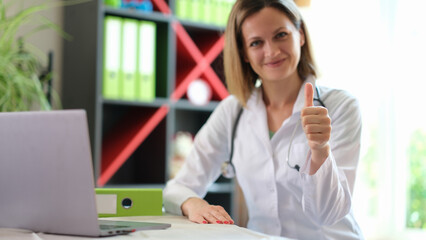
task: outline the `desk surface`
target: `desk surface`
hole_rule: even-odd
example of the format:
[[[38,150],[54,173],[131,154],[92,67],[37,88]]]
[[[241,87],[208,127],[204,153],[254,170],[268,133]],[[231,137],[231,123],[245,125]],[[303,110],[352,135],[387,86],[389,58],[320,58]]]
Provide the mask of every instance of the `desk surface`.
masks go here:
[[[57,235],[40,233],[35,233],[27,230],[15,229],[8,229],[0,228],[0,239],[8,239],[13,240],[17,239],[22,240],[87,240],[100,239],[105,240],[109,239],[116,240],[149,239],[149,240],[170,239],[176,239],[189,240],[193,239],[200,240],[237,239],[252,240],[256,240],[260,239],[265,240],[287,240],[285,238],[270,236],[233,225],[217,224],[198,224],[190,222],[186,217],[178,216],[143,216],[139,217],[132,217],[110,218],[108,219],[131,221],[140,221],[164,223],[171,223],[172,227],[164,230],[155,230],[139,231],[126,235],[103,238],[93,238],[70,236]]]

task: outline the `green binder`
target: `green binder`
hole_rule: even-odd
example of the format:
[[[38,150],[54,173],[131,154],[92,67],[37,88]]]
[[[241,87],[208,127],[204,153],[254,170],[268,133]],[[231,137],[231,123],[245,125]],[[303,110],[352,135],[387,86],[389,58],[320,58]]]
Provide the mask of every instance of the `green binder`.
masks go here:
[[[103,85],[102,89],[104,98],[115,99],[120,98],[120,75],[121,43],[122,21],[121,17],[106,16],[104,20],[104,60],[103,81]]]
[[[142,101],[153,101],[157,95],[155,95],[156,89],[156,54],[156,23],[148,21],[140,21],[139,26],[139,35],[138,58],[139,56],[138,65],[138,80],[137,80],[138,98]]]
[[[215,0],[215,24],[222,26],[226,26],[230,12],[232,8],[235,3],[235,0]]]
[[[191,3],[190,19],[193,21],[199,22],[202,21],[204,9],[203,8],[202,0],[192,0]]]
[[[190,18],[191,5],[191,1],[193,0],[176,0],[176,16],[177,16],[182,19],[186,19],[186,20]]]
[[[204,0],[203,9],[203,14],[202,21],[206,23],[213,24],[214,22],[214,13],[213,4],[212,2],[216,0]]]
[[[230,13],[234,4],[235,4],[236,0],[228,0],[226,1],[225,14],[225,18],[223,24],[225,26],[226,26],[229,18]]]
[[[137,79],[137,59],[138,31],[138,27],[139,21],[132,19],[123,19],[122,46],[122,55],[121,62],[122,76],[120,80],[122,81],[122,99],[129,100],[135,100],[137,97],[137,91],[136,87]]]
[[[96,196],[96,200],[99,217],[111,217],[134,216],[158,216],[162,215],[162,189],[147,189],[125,188],[95,188]]]
[[[121,0],[104,0],[104,4],[107,6],[116,7],[114,8],[119,8],[121,5]]]
[[[212,19],[212,23],[216,25],[221,25],[221,20],[223,13],[223,12],[222,8],[221,8],[223,4],[223,0],[213,0],[212,4],[211,2],[213,16]]]

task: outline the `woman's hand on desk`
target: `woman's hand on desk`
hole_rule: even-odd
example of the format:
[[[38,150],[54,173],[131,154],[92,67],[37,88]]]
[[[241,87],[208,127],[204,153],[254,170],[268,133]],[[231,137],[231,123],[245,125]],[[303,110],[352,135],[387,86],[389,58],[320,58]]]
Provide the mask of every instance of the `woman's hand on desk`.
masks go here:
[[[206,201],[200,198],[189,198],[182,204],[181,208],[184,216],[187,216],[190,221],[202,224],[212,223],[221,224],[233,224],[234,222],[229,215],[222,206],[211,205]]]

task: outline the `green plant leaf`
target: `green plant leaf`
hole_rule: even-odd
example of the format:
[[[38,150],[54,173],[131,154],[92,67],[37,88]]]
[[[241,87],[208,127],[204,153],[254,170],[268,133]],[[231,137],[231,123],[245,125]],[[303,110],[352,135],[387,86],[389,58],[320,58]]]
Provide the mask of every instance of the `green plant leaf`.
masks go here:
[[[62,28],[39,13],[45,10],[51,8],[73,5],[90,1],[91,0],[47,0],[37,5],[20,10],[15,15],[7,16],[8,9],[13,6],[22,1],[11,1],[7,4],[0,0],[0,111],[26,111],[35,109],[50,110],[51,106],[46,96],[45,89],[53,73],[46,74],[44,78],[37,77],[40,75],[42,68],[41,60],[46,59],[45,54],[37,48],[26,42],[27,38],[35,33],[48,29],[53,30],[65,39],[71,39],[71,36],[62,30]],[[30,31],[23,36],[17,36],[18,29],[27,24],[31,27]],[[56,106],[60,106],[60,101],[58,95],[53,90],[52,97],[55,102]]]

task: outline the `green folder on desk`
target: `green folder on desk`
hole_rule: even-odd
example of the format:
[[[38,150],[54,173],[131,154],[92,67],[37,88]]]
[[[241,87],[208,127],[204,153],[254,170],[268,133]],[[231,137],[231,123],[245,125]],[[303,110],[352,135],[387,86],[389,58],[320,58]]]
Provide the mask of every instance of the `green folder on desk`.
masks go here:
[[[102,89],[104,98],[113,99],[120,99],[120,70],[121,48],[121,44],[122,20],[120,17],[110,16],[106,16],[104,22],[104,59],[103,82],[103,87]]]
[[[156,23],[148,21],[139,21],[139,36],[138,57],[137,82],[136,86],[137,86],[138,99],[142,101],[153,101],[156,96],[156,55]]]
[[[158,216],[162,215],[162,189],[134,188],[95,188],[97,207],[99,217],[111,217],[134,216]]]

